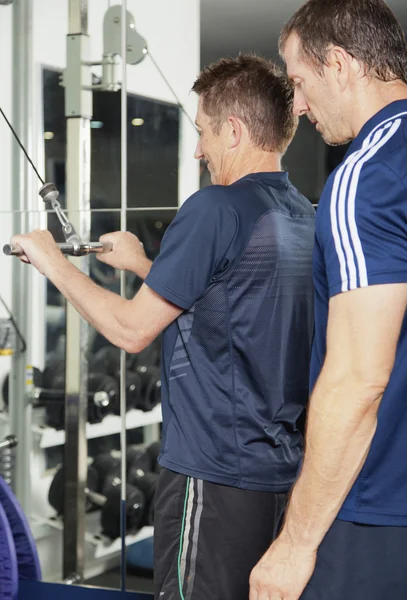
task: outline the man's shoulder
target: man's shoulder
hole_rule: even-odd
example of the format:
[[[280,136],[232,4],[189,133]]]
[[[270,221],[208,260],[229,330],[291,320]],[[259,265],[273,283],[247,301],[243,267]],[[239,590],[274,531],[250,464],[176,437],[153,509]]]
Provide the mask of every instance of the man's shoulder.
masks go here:
[[[231,186],[214,185],[210,185],[199,190],[187,198],[187,199],[182,206],[199,204],[203,201],[213,203],[213,204],[230,199],[232,199],[234,195]]]
[[[234,196],[227,186],[212,185],[199,190],[187,198],[179,208],[179,216],[184,216],[192,213],[195,217],[206,216],[229,212],[229,207],[232,206]]]
[[[247,216],[247,212],[255,214],[267,208],[264,205],[264,199],[259,192],[256,183],[250,182],[238,182],[238,184],[226,185],[212,185],[204,188],[191,195],[182,205],[180,211],[184,212],[189,211],[199,214],[205,214],[212,213],[215,215],[236,216],[242,213]]]
[[[360,201],[365,195],[370,202],[372,194],[389,185],[393,187],[407,187],[407,141],[403,136],[394,140],[393,144],[377,148],[375,152],[365,152],[361,149],[351,154],[329,175],[322,194],[320,204],[323,205],[329,202],[339,205],[349,199]]]

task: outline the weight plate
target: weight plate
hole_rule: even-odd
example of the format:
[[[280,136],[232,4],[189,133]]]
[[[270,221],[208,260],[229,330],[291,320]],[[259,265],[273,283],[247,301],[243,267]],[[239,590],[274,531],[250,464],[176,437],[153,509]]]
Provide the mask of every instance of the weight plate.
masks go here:
[[[13,537],[18,566],[18,578],[29,580],[41,580],[41,569],[35,541],[33,536],[27,519],[18,501],[14,495],[11,489],[4,480],[0,476],[0,501],[8,520]]]
[[[16,600],[18,596],[18,568],[16,551],[10,525],[7,518],[5,511],[0,503],[0,600]]]

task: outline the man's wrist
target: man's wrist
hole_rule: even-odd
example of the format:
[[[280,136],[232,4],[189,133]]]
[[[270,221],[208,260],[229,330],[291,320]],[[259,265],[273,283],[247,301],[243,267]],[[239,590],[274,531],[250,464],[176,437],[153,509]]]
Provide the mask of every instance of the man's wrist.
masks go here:
[[[141,258],[143,259],[137,261],[134,270],[133,268],[133,272],[135,272],[137,276],[144,280],[147,276],[148,275],[152,265],[152,261],[146,257]]]
[[[283,528],[278,538],[279,541],[292,548],[298,550],[308,553],[316,552],[319,546],[319,543],[314,535],[309,535],[299,526],[295,527],[292,525],[286,523]]]
[[[318,525],[312,525],[309,512],[305,513],[301,509],[301,503],[297,503],[297,498],[298,490],[295,485],[290,502],[287,508],[285,520],[281,533],[282,538],[289,544],[296,547],[311,551],[316,551],[321,543],[323,537],[318,529]]]
[[[44,269],[44,274],[48,279],[52,280],[61,273],[65,273],[67,269],[68,269],[72,266],[69,260],[61,253],[57,253],[48,260]]]

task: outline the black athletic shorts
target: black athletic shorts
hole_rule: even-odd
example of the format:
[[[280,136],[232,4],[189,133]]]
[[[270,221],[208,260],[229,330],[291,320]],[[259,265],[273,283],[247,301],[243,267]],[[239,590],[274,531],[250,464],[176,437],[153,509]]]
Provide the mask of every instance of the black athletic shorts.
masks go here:
[[[161,472],[156,493],[155,507],[154,562],[154,578],[155,600],[249,600],[249,578],[251,571],[276,537],[287,499],[287,494],[244,490],[187,477],[165,469]]]
[[[407,527],[371,526],[336,520],[325,537],[318,551],[316,568],[309,584],[301,596],[301,600],[407,600]]]

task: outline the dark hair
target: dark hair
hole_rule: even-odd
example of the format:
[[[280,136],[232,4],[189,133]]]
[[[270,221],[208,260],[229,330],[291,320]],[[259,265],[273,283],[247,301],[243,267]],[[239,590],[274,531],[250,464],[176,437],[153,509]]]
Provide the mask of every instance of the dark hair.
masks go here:
[[[326,63],[327,50],[332,46],[340,46],[365,67],[365,72],[385,82],[399,80],[407,83],[407,46],[403,29],[393,13],[383,0],[308,0],[285,25],[281,34],[279,44],[281,54],[290,35],[296,33],[300,40],[303,57],[316,67],[316,71],[322,72],[322,68]]]
[[[243,121],[248,129],[251,140],[257,146],[267,151],[272,151],[284,154],[294,135],[299,120],[293,115],[293,90],[287,79],[273,62],[252,54],[241,54],[236,59],[222,59],[204,68],[191,89],[202,97],[204,111],[211,119],[211,124],[215,133],[218,134],[223,124],[230,114]]]

